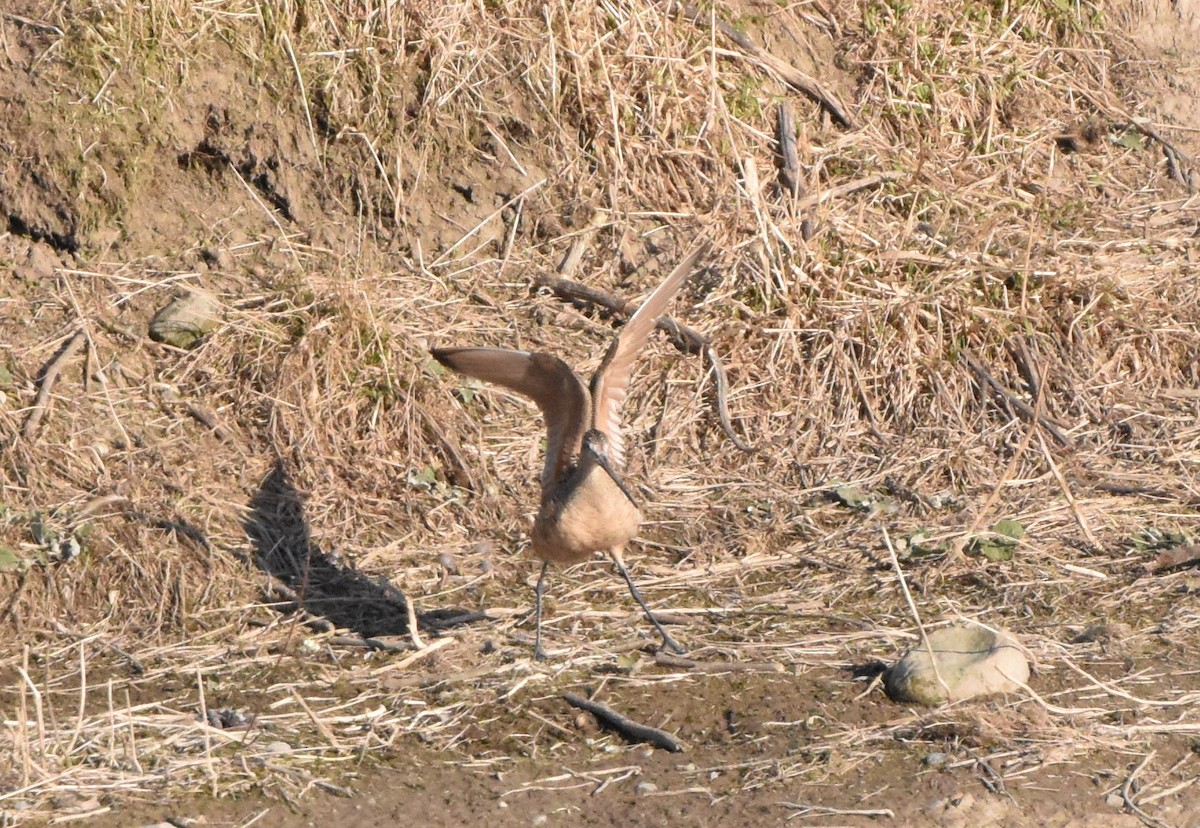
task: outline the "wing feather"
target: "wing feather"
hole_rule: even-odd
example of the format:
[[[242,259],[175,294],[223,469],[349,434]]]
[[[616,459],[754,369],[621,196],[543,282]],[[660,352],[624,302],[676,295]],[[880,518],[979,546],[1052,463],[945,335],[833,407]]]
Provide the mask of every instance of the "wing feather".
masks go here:
[[[547,489],[560,479],[579,451],[589,417],[588,393],[581,380],[563,360],[547,353],[488,348],[446,348],[432,349],[431,353],[440,363],[457,372],[488,382],[504,386],[533,400],[541,411],[547,431],[547,451],[541,479],[543,488]]]
[[[624,465],[624,446],[621,434],[621,408],[627,396],[633,365],[657,323],[684,282],[691,273],[696,263],[709,247],[708,242],[702,242],[692,249],[645,301],[622,328],[607,352],[591,383],[592,426],[605,434],[608,440],[608,459],[618,470]]]

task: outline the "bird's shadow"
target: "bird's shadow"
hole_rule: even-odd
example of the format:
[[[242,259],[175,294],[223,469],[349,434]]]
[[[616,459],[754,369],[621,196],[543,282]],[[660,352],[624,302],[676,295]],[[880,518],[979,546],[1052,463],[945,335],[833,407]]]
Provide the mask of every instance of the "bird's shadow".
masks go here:
[[[243,526],[255,549],[254,563],[270,575],[290,593],[290,602],[309,614],[326,620],[334,627],[353,631],[366,639],[409,634],[408,611],[405,595],[383,577],[374,578],[350,568],[335,555],[323,551],[313,539],[305,515],[302,497],[291,483],[284,463],[278,460],[262,482],[250,503],[250,514]],[[419,630],[435,632],[460,624],[488,618],[485,613],[460,609],[442,609],[415,614]]]

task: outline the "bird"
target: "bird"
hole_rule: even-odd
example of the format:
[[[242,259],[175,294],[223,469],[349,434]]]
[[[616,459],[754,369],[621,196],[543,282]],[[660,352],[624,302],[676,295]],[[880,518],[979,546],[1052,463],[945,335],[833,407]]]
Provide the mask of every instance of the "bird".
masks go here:
[[[543,562],[535,590],[535,660],[544,660],[541,626],[545,578],[550,564],[569,565],[588,559],[597,551],[607,552],[636,601],[661,636],[664,647],[681,654],[685,652],[649,610],[623,559],[624,547],[635,537],[643,517],[633,494],[621,476],[625,448],[621,430],[621,407],[627,397],[633,365],[645,346],[658,321],[710,245],[702,241],[687,254],[621,328],[587,386],[565,361],[551,353],[480,347],[433,348],[430,353],[442,365],[464,375],[505,387],[531,399],[540,408],[546,429],[546,454],[540,479],[541,498],[530,535],[532,555]]]

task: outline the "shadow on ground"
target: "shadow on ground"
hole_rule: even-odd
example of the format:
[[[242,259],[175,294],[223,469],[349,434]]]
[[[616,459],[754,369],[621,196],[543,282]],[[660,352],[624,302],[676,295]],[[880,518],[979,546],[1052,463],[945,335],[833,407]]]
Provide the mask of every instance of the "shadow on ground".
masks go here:
[[[372,577],[350,568],[335,554],[327,553],[314,543],[305,517],[302,497],[291,483],[284,462],[277,461],[250,502],[251,514],[243,526],[256,549],[252,562],[275,579],[274,592],[286,599],[277,606],[286,611],[298,609],[327,621],[336,628],[350,630],[366,638],[408,635],[408,612],[404,594],[383,577]],[[477,611],[451,608],[416,614],[417,624],[421,631],[437,632],[457,625],[487,618],[486,614]]]

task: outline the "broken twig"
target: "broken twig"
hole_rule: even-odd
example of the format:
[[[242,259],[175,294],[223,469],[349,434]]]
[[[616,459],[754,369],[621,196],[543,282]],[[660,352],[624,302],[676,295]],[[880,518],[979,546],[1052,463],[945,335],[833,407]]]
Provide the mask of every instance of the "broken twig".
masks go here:
[[[1191,544],[1166,550],[1157,555],[1153,562],[1152,571],[1160,572],[1200,563],[1200,544]]]
[[[53,387],[64,365],[78,350],[86,341],[86,333],[82,330],[78,330],[45,369],[33,407],[22,429],[22,437],[26,440],[32,439],[45,413]]]
[[[660,666],[676,669],[686,670],[697,673],[714,674],[735,672],[742,673],[781,673],[786,671],[783,664],[779,662],[701,662],[663,652],[658,652],[655,657],[655,663]]]
[[[777,130],[776,134],[778,150],[777,163],[781,188],[795,197],[801,196],[805,189],[802,182],[797,147],[794,116],[790,102],[785,100],[780,103],[777,110]]]
[[[567,693],[564,698],[573,706],[591,713],[602,723],[611,727],[633,742],[646,743],[673,752],[683,752],[683,745],[668,732],[634,722],[603,704],[595,702],[573,693]]]
[[[717,30],[751,57],[764,69],[778,76],[789,86],[811,98],[827,111],[834,120],[847,129],[855,128],[854,121],[844,104],[818,80],[771,54],[759,46],[744,33],[739,31],[721,18],[714,15],[711,19]],[[697,25],[702,25],[710,22],[709,14],[686,2],[676,7],[683,18]]]
[[[1040,414],[1031,406],[1002,384],[978,361],[968,352],[964,351],[960,354],[965,364],[977,378],[993,391],[995,395],[1009,405],[1015,414],[1032,423],[1042,425],[1056,441],[1066,448],[1073,448],[1073,442],[1047,417]]]

